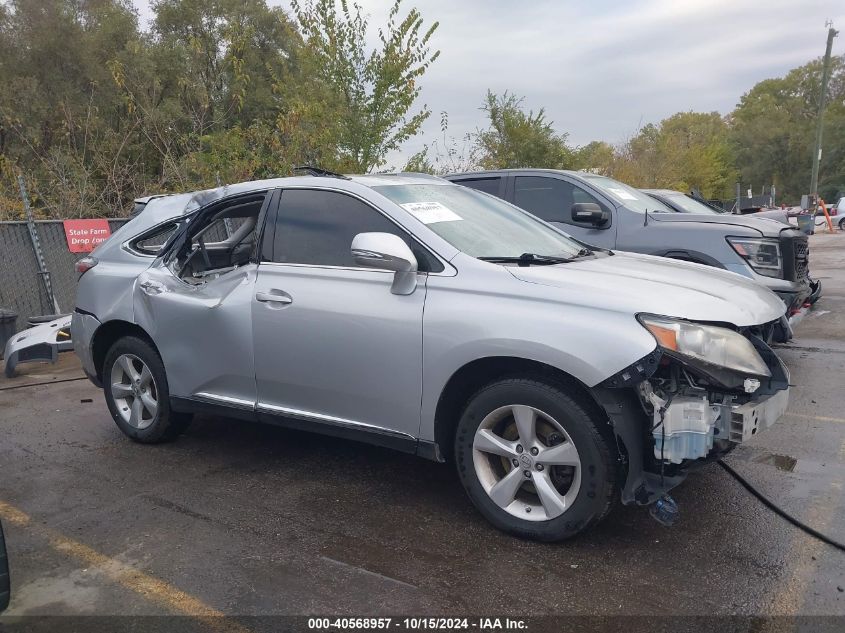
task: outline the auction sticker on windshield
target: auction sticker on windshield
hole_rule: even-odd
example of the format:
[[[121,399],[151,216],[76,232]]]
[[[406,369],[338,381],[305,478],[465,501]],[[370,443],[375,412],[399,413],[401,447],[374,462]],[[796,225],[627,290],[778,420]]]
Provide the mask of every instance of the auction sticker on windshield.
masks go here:
[[[450,209],[438,202],[416,202],[401,204],[401,206],[419,220],[425,224],[431,224],[439,222],[444,222],[461,220],[462,218]]]
[[[619,198],[627,200],[637,200],[638,198],[624,190],[619,188],[608,188],[608,190],[618,196]]]

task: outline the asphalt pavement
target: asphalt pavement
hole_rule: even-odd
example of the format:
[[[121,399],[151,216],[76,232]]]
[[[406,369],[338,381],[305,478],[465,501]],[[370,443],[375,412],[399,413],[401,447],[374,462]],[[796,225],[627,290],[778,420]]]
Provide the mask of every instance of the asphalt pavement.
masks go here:
[[[144,447],[127,440],[112,422],[100,391],[83,379],[73,354],[63,354],[59,365],[21,366],[22,377],[0,381],[0,517],[7,532],[14,594],[0,627],[26,623],[32,615],[187,615],[200,627],[219,627],[219,615],[602,615],[845,615],[845,554],[817,541],[774,515],[714,464],[700,469],[673,493],[682,510],[679,523],[670,529],[657,524],[642,508],[619,507],[599,527],[567,543],[541,544],[520,540],[495,531],[472,509],[451,467],[352,442],[226,419],[199,416],[187,434],[170,444]],[[790,368],[793,385],[789,412],[777,425],[731,453],[727,462],[789,513],[843,542],[845,536],[845,233],[811,237],[812,272],[824,283],[824,296],[797,326],[795,341],[777,350]]]

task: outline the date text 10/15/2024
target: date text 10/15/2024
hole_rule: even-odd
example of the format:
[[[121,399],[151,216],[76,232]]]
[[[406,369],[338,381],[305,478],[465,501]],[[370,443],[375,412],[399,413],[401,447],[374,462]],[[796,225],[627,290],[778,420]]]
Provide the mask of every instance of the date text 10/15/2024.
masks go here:
[[[408,631],[431,630],[471,630],[486,631],[527,630],[528,626],[524,619],[503,617],[450,618],[432,617],[404,617],[400,618],[378,617],[336,617],[332,618],[308,618],[308,630],[322,631],[343,630],[391,630]]]

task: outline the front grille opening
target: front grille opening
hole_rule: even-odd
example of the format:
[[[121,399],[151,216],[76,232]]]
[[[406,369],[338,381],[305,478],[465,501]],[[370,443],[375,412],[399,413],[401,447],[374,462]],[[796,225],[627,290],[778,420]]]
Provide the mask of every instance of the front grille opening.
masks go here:
[[[806,237],[804,240],[796,240],[794,245],[795,269],[795,274],[796,280],[806,279],[809,275],[809,247],[806,241]]]

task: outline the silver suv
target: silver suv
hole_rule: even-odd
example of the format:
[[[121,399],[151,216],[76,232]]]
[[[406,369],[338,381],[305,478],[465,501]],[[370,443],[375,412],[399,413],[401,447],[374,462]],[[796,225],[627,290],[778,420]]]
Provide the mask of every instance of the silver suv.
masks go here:
[[[106,403],[118,427],[133,440],[149,443],[171,439],[184,431],[193,412],[208,412],[356,439],[439,461],[453,461],[469,497],[490,523],[511,533],[547,541],[568,538],[603,519],[615,499],[646,506],[681,481],[691,466],[723,453],[773,423],[785,410],[788,398],[788,372],[766,343],[785,306],[771,291],[740,275],[696,264],[588,247],[501,199],[433,177],[401,174],[357,177],[307,176],[245,183],[203,192],[156,199],[82,263],[72,328],[74,347],[92,381],[104,387]]]

